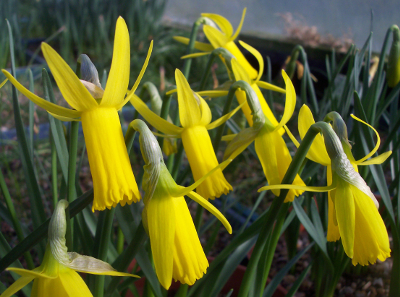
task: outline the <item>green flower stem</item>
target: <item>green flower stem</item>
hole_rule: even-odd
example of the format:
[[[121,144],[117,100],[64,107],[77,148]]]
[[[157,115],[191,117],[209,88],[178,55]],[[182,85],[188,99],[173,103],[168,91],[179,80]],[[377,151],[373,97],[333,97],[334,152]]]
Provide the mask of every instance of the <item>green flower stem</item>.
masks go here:
[[[29,102],[29,140],[30,145],[31,157],[33,160],[34,150],[34,142],[33,138],[34,130],[34,104],[30,99]],[[31,69],[28,69],[29,85],[29,89],[33,94],[34,92],[34,82],[33,75]]]
[[[118,232],[117,245],[117,250],[118,254],[121,254],[123,252],[124,244],[124,236],[121,228],[118,228]]]
[[[186,284],[181,284],[178,291],[175,295],[175,297],[186,297],[187,295],[188,290],[189,286]]]
[[[108,209],[104,210],[105,214],[103,221],[99,220],[97,228],[101,228],[100,233],[100,243],[98,249],[98,254],[96,258],[103,261],[107,261],[108,246],[109,246],[114,216],[115,212],[115,208],[111,208],[113,209]],[[105,275],[100,275],[96,276],[94,288],[94,296],[99,297],[104,297],[104,289]],[[102,224],[99,226],[100,222]]]
[[[261,254],[266,243],[274,223],[275,219],[280,211],[281,207],[288,192],[288,189],[282,189],[278,198],[275,198],[264,219],[263,226],[259,231],[259,235],[251,257],[246,270],[238,296],[241,297],[247,297],[249,293]],[[314,139],[321,129],[321,127],[329,124],[318,122],[310,127],[302,141],[282,181],[282,184],[291,184],[299,171],[310,147]]]
[[[225,63],[229,68],[230,66],[230,60],[235,57],[227,50],[223,48],[218,48],[214,50],[213,50],[210,55],[201,79],[200,86],[199,90],[201,91],[204,90],[212,66],[216,58],[220,56],[224,58],[225,61],[229,62],[229,64]],[[228,70],[232,73],[231,69]]]
[[[173,167],[171,173],[172,176],[175,181],[179,172],[181,161],[183,156],[184,148],[182,142],[178,145],[178,150],[175,157],[175,162],[173,163]]]
[[[201,224],[202,218],[204,212],[204,208],[200,205],[198,204],[197,206],[196,213],[194,221],[195,229],[196,227],[197,232],[199,232]]]
[[[308,64],[307,55],[303,47],[299,46],[300,54],[304,66],[304,70],[302,82],[304,81],[307,87],[309,94],[311,98],[311,103],[313,111],[313,114],[318,114],[319,112],[319,108],[316,96],[315,91],[310,73],[309,65]]]
[[[43,223],[31,233],[8,253],[7,255],[0,259],[0,272],[9,266],[25,252],[32,248],[37,244],[45,237],[47,236],[48,228],[49,223],[50,219],[48,219]],[[81,196],[74,201],[69,205],[71,218],[78,214],[82,210],[93,201],[93,190],[89,190]]]
[[[190,37],[190,40],[187,48],[186,55],[191,54],[193,51],[195,44],[197,35],[200,27],[204,22],[204,18],[200,16],[193,25]],[[189,77],[192,59],[186,59],[184,63],[183,69],[183,73],[187,80]]]
[[[285,68],[285,70],[291,80],[293,78],[296,67],[296,61],[298,60],[299,54],[302,49],[303,48],[299,45],[296,45],[293,49],[291,53],[290,59]]]
[[[170,105],[172,98],[172,96],[170,95],[164,95],[164,97],[162,101],[162,104],[160,113],[160,117],[166,120],[167,120],[169,113]],[[158,141],[161,148],[163,148],[164,137],[158,137]],[[174,158],[172,154],[171,156],[169,156],[168,160],[171,159],[173,160]]]
[[[11,217],[14,229],[17,235],[19,241],[22,241],[24,238],[23,232],[21,227],[20,222],[17,217],[15,209],[9,192],[2,172],[0,169],[0,184],[1,192],[2,192],[8,209]],[[28,268],[31,269],[35,268],[35,266],[33,260],[29,251],[24,252],[24,256],[27,262]]]
[[[53,209],[54,209],[58,201],[58,187],[57,160],[57,156],[56,147],[52,136],[50,131],[49,136],[51,147],[51,173],[52,189]]]
[[[76,199],[76,191],[75,187],[76,169],[77,149],[79,125],[79,122],[72,120],[70,128],[68,147],[69,146],[68,174],[67,197],[67,201],[70,203]],[[67,208],[66,213],[67,227],[66,240],[66,244],[69,249],[72,250],[73,242],[73,234],[72,230],[73,226],[70,217],[69,208]]]

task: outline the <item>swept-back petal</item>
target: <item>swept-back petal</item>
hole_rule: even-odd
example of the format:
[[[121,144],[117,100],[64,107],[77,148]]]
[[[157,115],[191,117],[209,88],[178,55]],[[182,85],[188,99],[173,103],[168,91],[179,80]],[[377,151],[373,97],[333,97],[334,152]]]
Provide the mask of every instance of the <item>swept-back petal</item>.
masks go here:
[[[260,80],[256,81],[256,84],[261,88],[274,91],[285,94],[286,92],[286,90],[284,89],[269,83],[262,81],[258,81]]]
[[[183,130],[183,128],[179,127],[176,126],[163,119],[149,109],[145,103],[137,96],[133,94],[130,100],[131,103],[144,119],[147,121],[154,127],[158,130],[166,134],[175,135],[180,135]]]
[[[119,104],[123,102],[129,82],[130,68],[130,45],[128,28],[123,18],[119,17],[117,21],[115,33],[112,62],[110,72],[108,77],[103,99],[102,98],[101,105],[104,106],[119,106]]]
[[[259,189],[258,188],[258,192],[269,190],[284,189],[295,190],[299,190],[313,192],[328,192],[334,190],[336,187],[336,185],[332,184],[328,186],[317,187],[311,186],[290,185],[288,184],[276,184],[278,185],[273,185],[265,186]]]
[[[220,118],[211,123],[206,126],[207,130],[210,130],[215,128],[219,126],[224,123],[236,113],[245,103],[243,103],[241,104],[233,110]]]
[[[36,277],[31,276],[27,277],[22,277],[17,280],[4,291],[1,295],[1,297],[8,297],[13,296],[13,295],[24,287],[34,279]]]
[[[227,95],[229,91],[219,90],[211,90],[207,91],[201,91],[197,92],[200,96],[204,97],[206,96],[211,98],[218,97],[226,96]]]
[[[232,26],[228,20],[222,16],[217,14],[207,13],[202,13],[201,16],[209,18],[216,23],[221,30],[227,37],[231,37],[233,33],[233,29]]]
[[[212,118],[212,114],[210,109],[207,103],[206,102],[200,95],[196,94],[194,95],[198,96],[198,98],[200,102],[201,122],[198,124],[206,126],[207,125],[211,122]]]
[[[41,277],[46,278],[53,279],[57,277],[57,275],[49,275],[45,273],[41,273],[43,272],[36,269],[32,270],[28,270],[19,268],[9,267],[11,268],[7,268],[7,271],[11,271],[14,272],[23,277],[30,277],[34,278]]]
[[[244,8],[242,14],[241,20],[234,34],[234,35],[231,36],[230,40],[232,40],[232,41],[236,39],[240,33],[241,30],[243,25],[244,20],[246,13],[247,8]]]
[[[156,273],[162,286],[167,289],[170,287],[172,281],[173,267],[173,249],[175,234],[175,215],[180,215],[175,213],[173,205],[172,197],[154,197],[148,201],[147,210],[148,227],[152,253],[153,256]]]
[[[33,102],[47,111],[63,117],[78,118],[82,115],[80,111],[73,110],[59,106],[39,97],[33,93],[31,92],[19,83],[10,73],[5,70],[2,70],[3,73],[18,90],[29,99]]]
[[[327,237],[327,241],[331,242],[336,241],[340,239],[340,234],[337,222],[336,214],[336,210],[334,204],[334,202],[332,196],[333,192],[329,191],[328,194],[328,218]],[[330,165],[328,165],[327,168],[327,185],[332,184],[332,170]]]
[[[49,112],[49,114],[53,116],[53,117],[57,119],[65,122],[72,121],[80,121],[80,118],[74,118],[62,116],[60,116],[56,114]]]
[[[338,179],[338,185],[336,189],[335,202],[336,216],[340,233],[342,240],[343,247],[347,255],[352,259],[354,255],[354,249],[355,227],[356,223],[355,218],[355,205],[352,190],[350,185],[339,178]]]
[[[204,33],[211,44],[214,48],[215,49],[220,47],[224,47],[229,41],[229,38],[219,30],[208,25],[204,25],[203,28]]]
[[[284,79],[286,87],[286,96],[284,113],[278,125],[275,129],[277,130],[283,127],[289,121],[292,116],[295,109],[296,101],[296,95],[294,87],[290,79],[284,70],[282,70],[282,75]]]
[[[9,79],[6,79],[4,80],[4,81],[0,83],[0,87],[1,89],[8,80]]]
[[[194,53],[182,56],[181,59],[195,58],[198,57],[208,55],[211,53],[209,52],[197,52],[199,53]]]
[[[235,78],[236,81],[241,80],[248,82],[246,83],[252,84],[252,82],[248,73],[239,63],[236,59],[232,59],[231,62],[232,68]]]
[[[377,138],[377,142],[375,147],[374,148],[371,152],[361,159],[355,162],[357,163],[357,164],[362,162],[373,156],[378,149],[380,145],[380,137],[378,132],[369,124],[358,118],[352,114],[351,113],[351,117],[356,120],[366,125],[370,128],[375,132]]]
[[[228,159],[223,162],[217,166],[208,173],[191,185],[187,187],[183,187],[179,186],[178,188],[171,189],[170,192],[173,197],[178,197],[188,195],[188,193],[189,193],[195,189],[205,180],[216,171],[220,169],[223,170],[227,167],[232,160],[233,159]]]
[[[75,109],[79,111],[84,111],[93,109],[98,107],[96,100],[92,97],[90,93],[81,82],[74,72],[55,50],[47,44],[43,42],[41,46],[42,51],[60,91],[67,102]]]
[[[330,165],[331,161],[326,150],[324,139],[322,135],[318,134],[314,139],[314,140],[307,155],[307,157],[313,161],[321,164],[325,166]],[[303,105],[299,111],[298,120],[298,128],[301,140],[303,139],[308,130],[315,122],[312,114],[310,110],[307,105]]]
[[[195,96],[182,72],[177,68],[175,72],[175,77],[177,86],[179,111],[180,120],[182,127],[188,127],[193,126],[197,124],[201,121],[200,104],[201,103],[196,100]]]
[[[356,165],[362,166],[363,165],[370,165],[381,164],[386,161],[386,160],[392,153],[392,151],[388,151],[384,153],[382,153],[382,154],[363,162],[359,163],[359,161],[356,161]]]
[[[195,192],[191,191],[186,195],[206,209],[211,213],[223,224],[227,231],[231,234],[232,232],[232,227],[222,213],[209,202],[204,198]]]
[[[210,44],[209,43],[197,42],[196,40],[195,45],[195,49],[197,49],[201,51],[211,52],[215,48]],[[189,38],[178,36],[174,36],[173,39],[177,41],[186,45],[188,45],[190,40]]]
[[[259,68],[257,78],[254,80],[258,81],[260,80],[263,74],[264,70],[264,62],[262,57],[260,53],[254,48],[246,43],[242,41],[239,41],[240,45],[242,46],[252,54],[254,55],[254,56],[257,60],[259,64]]]

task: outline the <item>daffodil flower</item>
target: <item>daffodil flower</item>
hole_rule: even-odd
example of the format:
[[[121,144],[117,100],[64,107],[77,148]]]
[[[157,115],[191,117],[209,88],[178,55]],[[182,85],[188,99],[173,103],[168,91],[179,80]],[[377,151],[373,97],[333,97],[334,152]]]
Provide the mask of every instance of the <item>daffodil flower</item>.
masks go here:
[[[192,91],[187,81],[180,70],[176,69],[175,74],[180,120],[182,127],[178,127],[161,118],[154,113],[145,105],[141,99],[134,95],[131,100],[132,104],[141,115],[154,127],[165,134],[164,136],[176,138],[181,138],[195,181],[197,181],[218,165],[218,162],[207,130],[213,129],[222,124],[241,108],[239,107],[215,121],[211,122],[212,115],[209,107],[203,98]],[[219,198],[222,194],[226,194],[233,188],[226,180],[221,170],[217,170],[200,185],[196,192],[207,199]]]
[[[336,134],[328,124],[323,122],[318,122],[312,127],[318,127],[323,134],[325,148],[324,152],[329,156],[332,183],[325,187],[311,187],[291,185],[276,185],[263,187],[258,191],[278,189],[296,189],[317,192],[324,192],[329,191],[331,194],[329,199],[332,200],[333,210],[331,220],[338,229],[342,240],[343,247],[345,252],[352,260],[353,265],[359,264],[363,265],[374,264],[377,259],[383,261],[390,256],[390,248],[388,234],[384,223],[378,211],[379,204],[368,186],[353,166],[345,153],[341,142]],[[311,153],[316,153],[315,145]]]
[[[155,137],[143,121],[135,119],[130,126],[140,133],[140,144],[143,158],[145,162],[143,182],[145,193],[144,201],[145,207],[142,213],[143,223],[149,235],[156,273],[161,284],[165,289],[169,288],[173,279],[184,284],[192,285],[197,279],[201,278],[208,268],[208,262],[203,250],[187,205],[184,198],[185,195],[194,200],[218,218],[229,232],[232,233],[232,228],[224,216],[211,204],[204,197],[192,191],[209,176],[227,166],[231,160],[226,161],[215,168],[192,185],[186,188],[176,184],[164,163],[161,150]]]
[[[295,109],[296,97],[295,91],[293,85],[285,71],[282,70],[282,75],[284,79],[286,87],[286,101],[284,113],[280,122],[276,126],[270,122],[268,117],[264,114],[255,91],[251,88],[248,88],[252,95],[246,97],[253,117],[253,126],[243,130],[235,136],[229,136],[228,138],[234,137],[227,147],[223,158],[234,158],[242,152],[249,145],[254,141],[256,152],[260,160],[266,179],[270,185],[280,184],[292,160],[290,153],[283,138],[278,131],[289,121]],[[294,190],[290,190],[284,202],[293,201],[294,196],[298,196],[304,191]],[[304,186],[304,183],[298,174],[292,184]],[[273,193],[278,196],[280,194],[280,190],[273,190]]]
[[[363,166],[383,163],[391,154],[391,151],[386,152],[376,157],[371,158],[379,148],[380,144],[380,138],[378,132],[371,126],[353,115],[350,115],[356,120],[361,122],[371,128],[375,133],[377,137],[377,142],[375,148],[368,154],[360,160],[355,160],[351,152],[347,139],[347,131],[342,133],[346,133],[345,139],[341,139],[344,151],[346,154],[355,171],[358,172],[358,166]],[[315,162],[327,167],[327,183],[328,185],[332,184],[332,178],[331,159],[330,159],[326,149],[324,139],[321,135],[317,135],[314,140],[307,155],[307,158]],[[334,221],[335,213],[335,207],[333,203],[333,199],[331,197],[331,192],[328,192],[328,220],[327,241],[336,241],[340,239],[340,232],[338,226]],[[298,129],[301,140],[302,140],[308,130],[315,122],[311,111],[307,105],[303,105],[299,112],[298,121]],[[299,143],[286,126],[285,128],[293,143],[298,147]]]
[[[89,256],[83,256],[73,252],[68,253],[65,244],[66,221],[65,216],[65,209],[68,205],[67,200],[60,200],[57,205],[49,225],[49,241],[47,245],[44,257],[41,265],[33,270],[29,270],[18,268],[7,268],[8,271],[12,271],[21,276],[21,277],[2,293],[0,297],[7,297],[11,296],[20,290],[30,282],[34,281],[32,289],[31,296],[44,297],[52,296],[63,297],[92,297],[92,294],[83,280],[77,272],[81,272],[99,275],[123,276],[138,277],[138,276],[127,273],[118,272],[107,263]]]
[[[245,16],[246,12],[246,7],[243,11],[241,20],[239,26],[234,34],[232,26],[228,20],[222,16],[217,14],[206,13],[202,13],[201,16],[211,19],[221,30],[219,30],[213,26],[209,25],[204,25],[203,30],[210,44],[198,42],[195,43],[195,48],[202,51],[207,51],[203,54],[208,54],[214,49],[220,48],[224,48],[228,50],[232,55],[236,57],[242,67],[244,67],[249,76],[254,80],[258,75],[257,71],[253,68],[247,60],[234,42],[234,41],[238,36],[241,30]],[[175,36],[174,39],[181,43],[188,44],[190,40],[187,38],[179,36]]]
[[[32,101],[59,119],[66,121],[73,121],[80,120],[82,124],[93,181],[94,192],[93,211],[114,207],[119,203],[123,205],[139,201],[141,197],[132,170],[126,148],[117,111],[121,109],[131,98],[139,83],[147,66],[152,48],[152,43],[142,69],[132,89],[124,100],[128,87],[130,71],[130,54],[129,33],[125,22],[121,17],[117,19],[112,63],[106,87],[104,91],[98,82],[80,80],[64,60],[47,43],[42,43],[42,51],[51,71],[64,98],[73,109],[65,108],[47,101],[35,95],[24,87],[7,71],[1,70],[17,89]]]

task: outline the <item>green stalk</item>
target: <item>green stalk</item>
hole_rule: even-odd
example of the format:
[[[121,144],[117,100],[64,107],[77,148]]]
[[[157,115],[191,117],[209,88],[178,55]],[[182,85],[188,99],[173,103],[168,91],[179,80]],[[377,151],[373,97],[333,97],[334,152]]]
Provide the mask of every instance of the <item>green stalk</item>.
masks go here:
[[[30,146],[31,158],[33,161],[34,149],[34,142],[33,138],[34,130],[34,104],[30,99],[29,102],[29,142]],[[34,82],[33,75],[31,69],[28,69],[29,85],[29,89],[33,94],[34,92]]]
[[[249,293],[250,289],[263,248],[264,247],[272,228],[274,222],[288,192],[286,189],[282,189],[278,198],[275,198],[265,218],[254,249],[246,270],[238,296],[241,297],[247,297]],[[315,137],[320,131],[316,125],[323,123],[318,123],[311,126],[300,145],[282,181],[282,184],[291,184],[299,171],[310,147]],[[324,123],[322,124],[329,125]]]
[[[13,223],[14,230],[15,230],[19,241],[22,241],[24,238],[23,232],[21,227],[20,222],[17,217],[15,209],[9,192],[2,172],[0,169],[0,187],[2,192]],[[24,254],[29,269],[31,269],[35,268],[35,266],[31,255],[28,250]]]
[[[117,250],[118,254],[121,254],[123,252],[124,244],[124,236],[122,231],[121,228],[118,228],[118,232],[117,245]]]
[[[105,214],[104,219],[100,227],[98,223],[98,225],[101,229],[100,242],[98,249],[98,254],[96,258],[103,261],[107,261],[108,246],[110,241],[111,233],[115,210],[115,208],[110,209],[112,210],[107,209],[103,211]],[[99,297],[104,297],[104,289],[105,275],[100,275],[96,276],[94,288],[94,296]],[[101,221],[98,222],[101,223]]]
[[[187,48],[186,55],[191,54],[193,51],[195,45],[197,34],[202,23],[203,24],[204,22],[204,18],[200,16],[193,25],[190,37],[190,40]],[[192,59],[185,59],[184,65],[183,68],[183,73],[187,80],[189,77],[190,69],[191,67]]]
[[[50,135],[51,153],[51,169],[52,191],[53,205],[53,209],[54,209],[58,201],[58,183],[57,178],[58,180],[57,171],[57,156],[56,147],[51,133],[50,131]]]

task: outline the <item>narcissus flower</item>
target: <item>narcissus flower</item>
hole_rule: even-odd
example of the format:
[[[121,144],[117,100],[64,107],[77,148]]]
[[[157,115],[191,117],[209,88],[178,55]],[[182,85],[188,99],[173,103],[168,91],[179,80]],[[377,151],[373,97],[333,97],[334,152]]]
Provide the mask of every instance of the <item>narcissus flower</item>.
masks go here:
[[[225,139],[232,139],[225,151],[224,158],[233,158],[240,154],[244,149],[254,141],[256,152],[262,165],[264,173],[269,184],[272,185],[280,184],[292,160],[291,156],[284,140],[278,131],[290,120],[295,108],[296,98],[295,90],[292,83],[286,73],[282,70],[282,74],[286,85],[286,100],[284,113],[280,122],[276,126],[270,122],[268,117],[264,114],[256,94],[252,88],[246,91],[247,95],[247,101],[251,110],[253,122],[253,126],[243,130],[236,135],[227,137]],[[304,191],[294,190],[290,190],[284,202],[293,201],[294,197],[299,195]],[[299,185],[305,185],[298,174],[292,184]],[[279,195],[280,190],[273,190],[275,195]]]
[[[207,130],[213,129],[222,124],[231,117],[234,113],[240,109],[240,106],[231,112],[211,123],[211,111],[204,99],[192,91],[182,72],[177,69],[175,73],[180,120],[182,127],[177,127],[153,113],[143,102],[141,99],[134,95],[131,100],[132,104],[141,115],[154,127],[158,130],[166,134],[167,137],[181,138],[195,181],[197,181],[218,165],[218,162]],[[222,194],[226,194],[233,188],[226,180],[221,170],[217,170],[200,185],[197,188],[197,193],[207,199],[219,198]]]
[[[221,48],[221,47],[226,49],[237,59],[240,64],[246,71],[250,77],[250,78],[255,79],[258,75],[256,70],[252,67],[234,42],[234,41],[238,36],[241,30],[246,12],[246,7],[243,11],[241,20],[239,26],[234,34],[232,26],[228,20],[222,16],[217,14],[206,13],[202,13],[201,16],[212,20],[220,29],[219,31],[215,26],[207,25],[203,25],[203,31],[210,43],[210,44],[198,42],[195,43],[195,48],[202,51],[210,52],[214,49]],[[173,38],[181,43],[188,44],[190,39],[181,36],[177,36]]]
[[[351,115],[355,120],[359,121],[373,129],[377,137],[377,142],[375,148],[368,154],[360,160],[355,160],[351,152],[351,148],[347,138],[347,128],[342,124],[340,130],[342,131],[340,139],[345,153],[347,156],[355,171],[358,172],[358,166],[363,166],[383,163],[391,154],[391,151],[386,152],[376,157],[371,158],[379,148],[380,144],[380,138],[378,132],[373,127],[359,119],[353,115]],[[332,184],[332,178],[331,159],[330,159],[326,149],[324,139],[321,135],[317,135],[314,140],[307,155],[307,158],[315,162],[327,167],[327,183],[328,185]],[[334,221],[335,213],[335,207],[333,203],[333,199],[331,197],[331,192],[328,192],[328,220],[327,241],[336,241],[340,239],[340,234],[338,226]],[[303,105],[299,112],[298,121],[298,129],[301,140],[302,140],[308,130],[315,122],[311,111],[307,105]],[[294,144],[298,147],[300,145],[291,132],[285,127],[288,134]],[[334,121],[334,130],[338,130],[340,129],[336,128],[338,121]]]
[[[133,174],[126,148],[117,111],[121,109],[130,99],[137,87],[146,69],[152,48],[152,42],[149,50],[148,55],[141,71],[132,89],[124,100],[128,87],[130,71],[130,54],[129,33],[125,22],[121,17],[117,20],[112,64],[104,92],[97,79],[80,80],[64,60],[46,43],[42,43],[42,51],[51,71],[64,98],[74,109],[69,109],[51,103],[35,95],[24,87],[7,71],[2,70],[5,75],[16,87],[22,93],[32,101],[59,119],[66,121],[80,120],[82,124],[93,181],[94,192],[93,211],[114,207],[119,203],[123,205],[139,201],[141,197]],[[83,63],[91,63],[89,59],[84,59]],[[93,78],[98,74],[93,65],[94,71]]]
[[[13,295],[29,283],[34,280],[31,296],[44,297],[52,296],[63,297],[92,297],[92,294],[83,280],[77,272],[81,272],[100,275],[126,276],[135,277],[139,277],[131,274],[118,272],[107,263],[88,256],[83,256],[76,253],[67,253],[67,248],[65,245],[65,234],[66,230],[65,209],[68,205],[67,200],[60,200],[51,219],[49,227],[49,239],[42,264],[38,267],[32,270],[27,270],[19,268],[10,268],[6,269],[22,276],[2,293],[0,297],[8,297]]]
[[[325,187],[301,187],[294,185],[278,185],[263,187],[258,191],[277,189],[298,189],[317,192],[331,191],[331,198],[334,209],[332,219],[333,223],[338,227],[345,253],[352,259],[353,265],[359,264],[363,265],[374,264],[377,259],[383,261],[390,256],[390,248],[387,230],[381,217],[378,211],[379,204],[368,186],[353,166],[343,150],[342,144],[338,137],[331,127],[327,123],[319,122],[313,127],[318,127],[323,134],[326,151],[331,161],[330,164],[331,168],[332,184]]]
[[[193,190],[210,175],[224,168],[231,160],[226,161],[200,179],[191,186],[186,188],[176,184],[165,165],[160,148],[156,139],[143,121],[137,119],[131,123],[131,127],[140,133],[140,145],[145,164],[144,168],[143,187],[145,191],[144,203],[145,207],[142,213],[143,223],[149,235],[156,273],[161,284],[164,288],[168,289],[173,279],[184,284],[192,285],[197,279],[201,278],[208,268],[208,262],[203,250],[187,205],[184,198],[185,195],[194,200],[218,218],[229,232],[232,233],[232,228],[224,216],[209,202]]]

